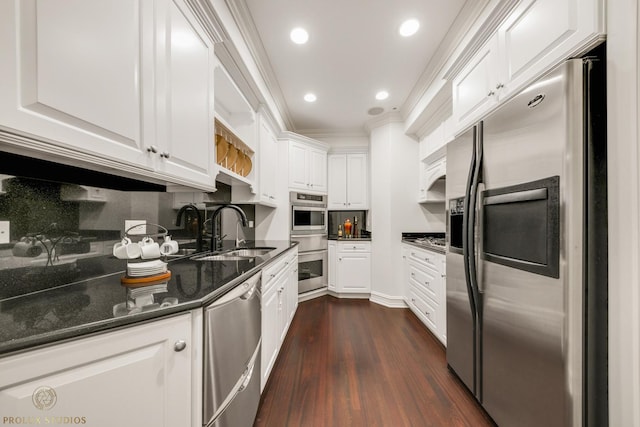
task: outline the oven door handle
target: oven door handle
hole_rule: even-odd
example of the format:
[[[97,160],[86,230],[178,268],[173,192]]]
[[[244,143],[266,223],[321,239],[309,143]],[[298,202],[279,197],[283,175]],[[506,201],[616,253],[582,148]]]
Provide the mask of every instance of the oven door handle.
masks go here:
[[[312,234],[291,234],[290,237],[293,238],[302,238],[315,237],[319,236],[328,238],[328,237],[327,233],[316,233]]]

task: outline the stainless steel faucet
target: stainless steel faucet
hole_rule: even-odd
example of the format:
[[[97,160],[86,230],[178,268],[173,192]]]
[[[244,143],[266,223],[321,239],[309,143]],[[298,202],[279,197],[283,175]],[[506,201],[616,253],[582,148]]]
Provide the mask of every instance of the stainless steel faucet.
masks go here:
[[[189,210],[194,211],[196,214],[197,227],[196,246],[196,252],[203,252],[203,225],[202,216],[200,212],[197,207],[193,204],[188,204],[182,207],[181,207],[177,214],[176,222],[176,226],[180,226],[181,221],[183,213]]]
[[[243,227],[249,226],[246,215],[243,210],[239,207],[232,204],[227,205],[223,205],[216,209],[213,214],[211,219],[212,221],[212,229],[213,231],[211,241],[211,246],[213,250],[220,250],[222,247],[222,238],[218,236],[220,236],[221,230],[216,231],[217,225],[216,219],[219,216],[223,209],[228,208],[235,210],[239,216],[242,222]],[[237,244],[237,235],[236,237],[236,246]]]

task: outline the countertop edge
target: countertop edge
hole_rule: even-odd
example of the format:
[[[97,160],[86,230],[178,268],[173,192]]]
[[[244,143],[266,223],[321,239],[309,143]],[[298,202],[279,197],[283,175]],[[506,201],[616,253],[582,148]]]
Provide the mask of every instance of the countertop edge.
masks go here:
[[[422,245],[416,243],[408,240],[404,240],[400,241],[405,244],[407,244],[417,248],[429,251],[440,254],[446,255],[446,251],[443,247],[442,249],[437,247],[429,247]]]
[[[132,316],[117,317],[63,329],[53,332],[0,343],[0,359],[25,352],[42,348],[100,333],[130,327],[137,324],[167,317],[207,306],[230,291],[250,277],[257,273],[294,248],[298,246],[298,242],[292,241],[288,247],[269,259],[207,295],[202,298],[155,310],[139,313]]]

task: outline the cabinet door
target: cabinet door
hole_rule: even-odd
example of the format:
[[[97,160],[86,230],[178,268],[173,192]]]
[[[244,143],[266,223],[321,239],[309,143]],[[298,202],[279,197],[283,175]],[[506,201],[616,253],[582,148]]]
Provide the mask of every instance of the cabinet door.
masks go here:
[[[351,209],[364,210],[368,209],[368,179],[367,154],[349,154],[347,157],[347,177],[346,181],[347,203],[347,209]]]
[[[74,424],[84,424],[99,427],[122,426],[192,426],[195,422],[191,414],[192,400],[202,398],[191,394],[191,362],[201,344],[191,341],[191,315],[185,314],[176,317],[82,339],[0,359],[0,408],[11,409],[11,414],[29,417],[70,417],[75,420]],[[186,341],[186,347],[180,351],[176,344],[179,340]]]
[[[309,189],[307,173],[308,167],[308,163],[307,148],[304,146],[295,142],[290,142],[289,149],[289,187],[295,189],[307,190]]]
[[[328,209],[342,210],[347,208],[347,155],[345,154],[328,155]]]
[[[289,265],[288,280],[287,288],[288,304],[288,319],[287,323],[289,328],[292,321],[298,306],[298,275],[297,258],[295,258],[295,264]]]
[[[276,288],[278,296],[278,338],[279,346],[281,345],[286,335],[289,317],[289,301],[287,297],[287,292],[289,280],[289,276],[286,274],[282,274],[277,283]]]
[[[276,359],[279,347],[278,309],[279,305],[278,293],[276,288],[272,287],[269,291],[263,294],[262,301],[262,338],[261,361],[261,390],[265,386]]]
[[[517,90],[533,78],[559,61],[572,56],[587,44],[593,41],[603,30],[603,21],[600,11],[604,10],[599,0],[527,0],[521,2],[499,29],[500,53],[503,63],[505,91],[510,92]]]
[[[498,81],[498,39],[495,35],[481,48],[453,81],[453,112],[459,125],[467,124],[481,116],[492,105],[497,102],[496,91],[495,87]]]
[[[370,291],[371,277],[371,264],[370,253],[339,253],[338,256],[336,272],[337,276],[336,279],[338,288],[338,292],[357,292],[361,293]]]
[[[327,153],[316,149],[309,149],[309,182],[310,188],[314,191],[327,193]]]
[[[157,59],[156,68],[158,97],[156,107],[158,112],[157,125],[158,153],[154,156],[157,169],[171,176],[174,181],[198,184],[206,189],[215,186],[212,172],[213,158],[213,81],[214,51],[213,46],[205,32],[199,27],[195,18],[182,0],[165,0],[156,4],[157,22]]]
[[[333,242],[330,241],[328,244],[328,290],[335,292],[337,291],[336,282],[336,270],[337,266],[336,245],[335,241]]]
[[[24,0],[0,2],[0,25],[3,29],[0,39],[0,115],[3,129],[28,135],[44,142],[39,148],[69,157],[86,158],[73,153],[77,151],[150,169],[142,138],[154,139],[153,128],[142,130],[141,125],[146,115],[153,114],[152,105],[147,105],[142,96],[153,90],[153,53],[153,2],[149,0],[115,0],[106,2],[98,0]],[[59,148],[72,148],[70,153]]]
[[[277,141],[273,133],[263,119],[260,123],[260,150],[259,154],[260,160],[260,169],[259,174],[260,180],[259,184],[261,200],[265,202],[276,203],[276,189],[278,166],[277,168],[278,156],[278,150]]]

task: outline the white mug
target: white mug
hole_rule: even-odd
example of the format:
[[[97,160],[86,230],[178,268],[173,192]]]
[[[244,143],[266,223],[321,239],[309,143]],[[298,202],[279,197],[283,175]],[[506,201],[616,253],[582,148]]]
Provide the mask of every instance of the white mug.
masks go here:
[[[141,256],[141,249],[139,245],[133,243],[128,237],[124,237],[121,241],[116,243],[113,248],[113,254],[116,258],[121,259],[133,259],[137,258]]]
[[[152,259],[159,258],[161,255],[160,248],[159,244],[149,237],[145,237],[143,240],[138,243],[141,251],[141,259]]]
[[[171,239],[171,237],[167,235],[164,239],[164,243],[160,246],[160,251],[162,255],[170,255],[175,254],[178,252],[179,248],[178,242]]]

